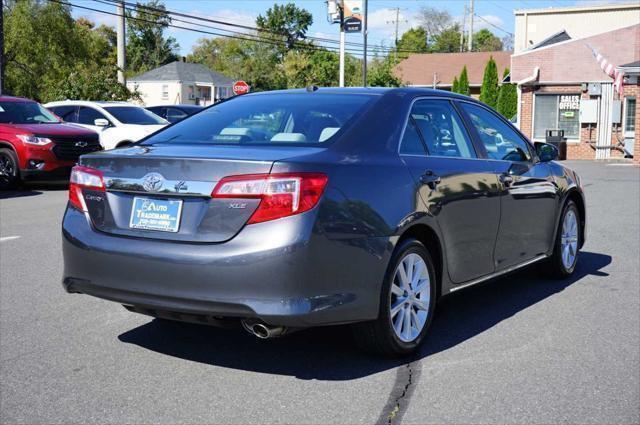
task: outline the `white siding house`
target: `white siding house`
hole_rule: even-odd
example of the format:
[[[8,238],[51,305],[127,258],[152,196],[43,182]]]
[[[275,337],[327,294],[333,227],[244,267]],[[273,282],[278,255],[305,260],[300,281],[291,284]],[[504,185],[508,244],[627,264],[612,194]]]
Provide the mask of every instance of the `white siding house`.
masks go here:
[[[203,65],[181,61],[176,61],[131,78],[127,82],[127,87],[131,90],[137,90],[141,95],[142,101],[145,106],[149,106],[173,104],[194,104],[206,106],[211,104],[218,100],[224,99],[233,95],[232,90],[233,80],[221,74],[212,71]]]

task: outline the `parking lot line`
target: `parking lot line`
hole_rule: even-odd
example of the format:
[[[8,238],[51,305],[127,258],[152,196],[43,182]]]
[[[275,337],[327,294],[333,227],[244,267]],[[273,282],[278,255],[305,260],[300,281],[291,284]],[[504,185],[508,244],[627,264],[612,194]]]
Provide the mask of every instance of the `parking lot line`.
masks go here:
[[[5,237],[0,237],[0,242],[4,242],[12,240],[18,239],[21,237],[19,236],[9,236]]]

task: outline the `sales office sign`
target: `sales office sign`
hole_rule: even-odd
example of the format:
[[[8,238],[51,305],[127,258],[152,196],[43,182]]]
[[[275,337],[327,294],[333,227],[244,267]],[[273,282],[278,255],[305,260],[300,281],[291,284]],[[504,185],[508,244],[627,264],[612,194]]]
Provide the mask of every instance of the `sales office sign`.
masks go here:
[[[561,95],[559,103],[559,110],[578,110],[580,105],[580,95]]]

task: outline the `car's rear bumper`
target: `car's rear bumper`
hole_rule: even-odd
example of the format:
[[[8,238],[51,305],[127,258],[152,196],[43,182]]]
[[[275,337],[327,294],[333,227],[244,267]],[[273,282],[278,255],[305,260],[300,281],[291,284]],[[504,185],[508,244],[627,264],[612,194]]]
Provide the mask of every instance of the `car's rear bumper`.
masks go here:
[[[63,248],[65,265],[63,283],[66,291],[83,293],[137,307],[212,317],[237,318],[259,318],[270,324],[300,327],[351,322],[374,319],[377,315],[381,284],[388,259],[388,238],[365,238],[335,241],[313,232],[313,212],[274,221],[247,226],[231,241],[218,244],[192,244],[113,236],[95,231],[84,213],[68,208],[63,221]]]

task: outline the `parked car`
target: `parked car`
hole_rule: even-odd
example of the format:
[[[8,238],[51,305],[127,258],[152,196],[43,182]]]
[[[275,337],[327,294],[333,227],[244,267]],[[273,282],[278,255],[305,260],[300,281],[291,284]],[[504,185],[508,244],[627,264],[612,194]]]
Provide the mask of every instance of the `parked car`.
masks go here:
[[[545,143],[532,144],[502,116],[469,97],[425,89],[310,89],[243,95],[207,109],[168,128],[131,147],[83,156],[72,174],[69,204],[63,221],[64,287],[69,293],[84,293],[121,303],[131,311],[169,319],[221,325],[237,323],[260,338],[278,336],[297,329],[322,325],[353,324],[355,338],[364,346],[392,355],[413,353],[425,337],[439,297],[541,261],[553,275],[564,277],[573,274],[585,232],[585,205],[580,180],[574,171],[556,162],[557,149]]]
[[[68,179],[72,166],[76,164],[78,157],[82,154],[102,150],[97,133],[83,128],[63,123],[41,105],[34,101],[20,97],[0,96],[0,189],[8,189],[17,186],[21,180],[49,180]]]
[[[167,121],[162,118],[143,108],[127,102],[108,102],[74,101],[68,100],[64,101],[47,103],[45,106],[66,122],[73,123],[98,132],[102,146],[106,149],[112,149],[132,144],[167,125]]]
[[[199,105],[177,104],[179,105],[166,105],[146,107],[146,109],[163,118],[167,120],[168,122],[173,123],[177,122],[204,109],[204,107]]]

